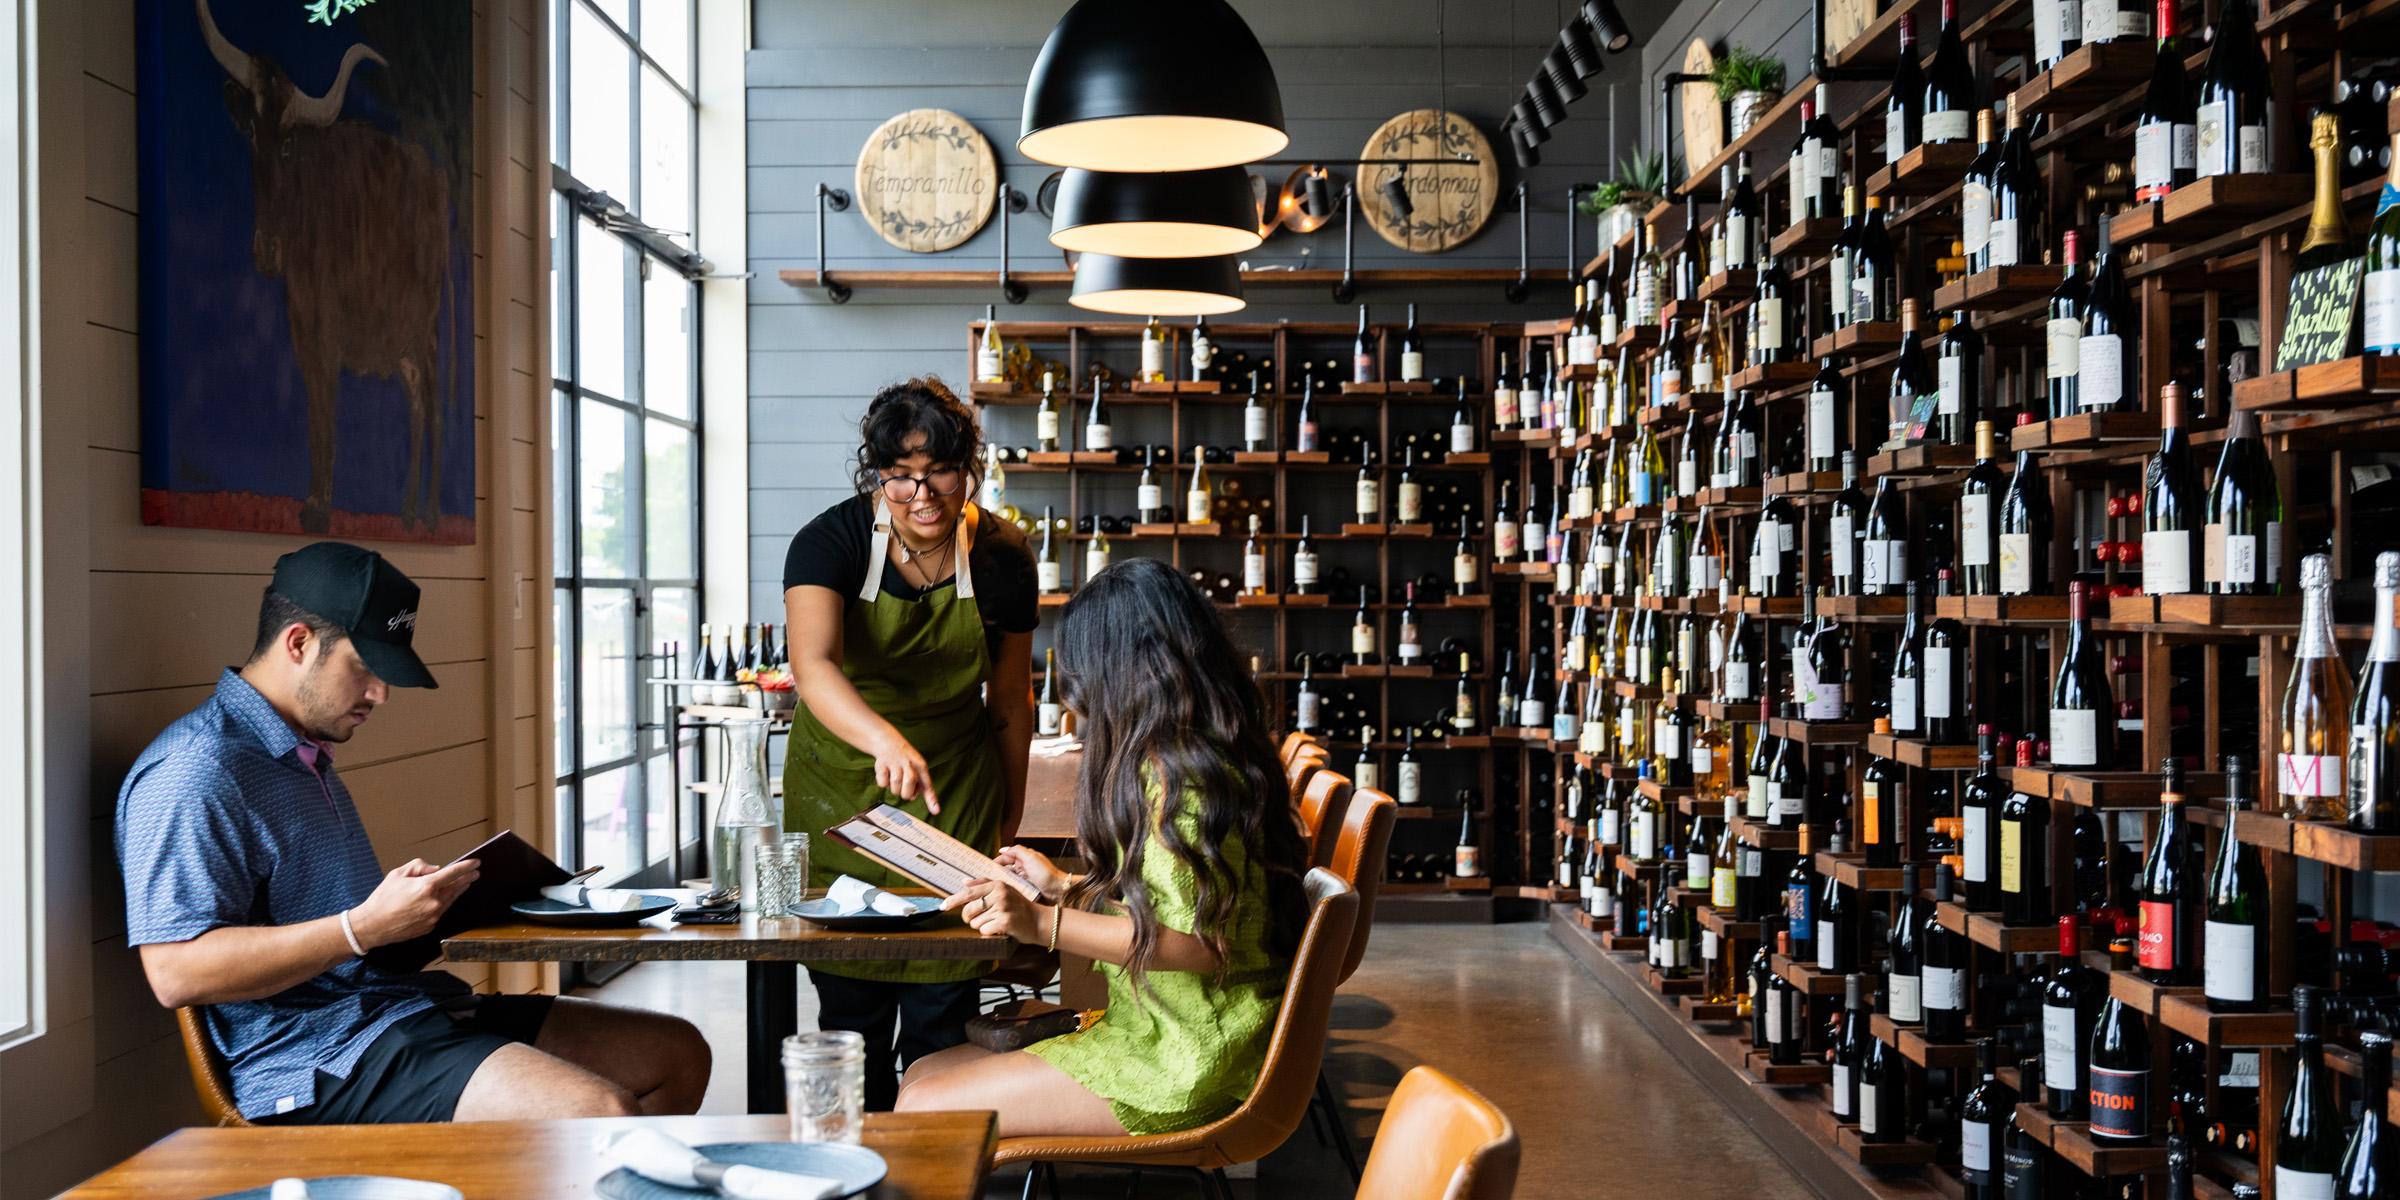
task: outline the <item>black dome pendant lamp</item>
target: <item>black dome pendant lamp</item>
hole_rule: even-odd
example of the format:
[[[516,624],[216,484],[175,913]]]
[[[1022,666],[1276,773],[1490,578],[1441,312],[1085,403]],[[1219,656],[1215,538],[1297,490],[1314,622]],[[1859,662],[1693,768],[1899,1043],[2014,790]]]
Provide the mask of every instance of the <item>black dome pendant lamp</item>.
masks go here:
[[[1237,165],[1197,171],[1126,173],[1067,168],[1062,177],[1055,204],[1050,242],[1066,250],[1148,258],[1239,254],[1261,245],[1258,209],[1247,173]]]
[[[1018,148],[1029,157],[1052,165],[1121,172],[1185,171],[1246,163],[1278,153],[1289,143],[1276,75],[1255,35],[1225,0],[1078,0],[1052,30],[1029,76]]]
[[[1164,258],[1137,258],[1087,252],[1078,259],[1069,303],[1083,309],[1120,314],[1218,315],[1245,308],[1238,262],[1234,255]]]

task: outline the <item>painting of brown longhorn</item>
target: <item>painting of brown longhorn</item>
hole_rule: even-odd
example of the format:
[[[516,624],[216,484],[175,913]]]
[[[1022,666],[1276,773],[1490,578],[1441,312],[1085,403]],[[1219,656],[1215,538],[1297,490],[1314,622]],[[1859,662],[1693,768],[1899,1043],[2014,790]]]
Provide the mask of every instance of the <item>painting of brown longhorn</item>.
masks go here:
[[[472,137],[474,116],[471,0],[382,0],[319,5],[296,0],[139,0],[141,507],[144,523],[383,540],[468,544],[476,540]]]

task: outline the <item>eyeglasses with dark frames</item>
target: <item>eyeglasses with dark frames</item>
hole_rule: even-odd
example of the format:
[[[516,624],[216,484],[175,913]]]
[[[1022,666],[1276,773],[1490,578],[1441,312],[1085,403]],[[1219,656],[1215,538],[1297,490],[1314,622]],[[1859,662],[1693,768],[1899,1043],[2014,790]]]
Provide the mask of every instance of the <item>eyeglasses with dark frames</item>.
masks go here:
[[[956,494],[965,483],[965,471],[956,465],[937,468],[922,476],[903,474],[882,476],[880,487],[885,498],[895,503],[906,503],[914,500],[923,489],[930,488],[935,495],[945,497]]]

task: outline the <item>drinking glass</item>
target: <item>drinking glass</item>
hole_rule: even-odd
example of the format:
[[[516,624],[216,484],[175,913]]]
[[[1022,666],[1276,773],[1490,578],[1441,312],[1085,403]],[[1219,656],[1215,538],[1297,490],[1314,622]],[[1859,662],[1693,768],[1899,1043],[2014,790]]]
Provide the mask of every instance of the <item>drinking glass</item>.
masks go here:
[[[792,1035],[784,1038],[782,1055],[785,1072],[790,1135],[792,1142],[860,1143],[864,1114],[863,1036],[852,1031],[818,1031]]]
[[[788,832],[775,839],[762,840],[757,851],[756,885],[757,889],[757,916],[763,919],[780,919],[794,917],[796,907],[804,900],[809,870],[809,835],[804,832]]]

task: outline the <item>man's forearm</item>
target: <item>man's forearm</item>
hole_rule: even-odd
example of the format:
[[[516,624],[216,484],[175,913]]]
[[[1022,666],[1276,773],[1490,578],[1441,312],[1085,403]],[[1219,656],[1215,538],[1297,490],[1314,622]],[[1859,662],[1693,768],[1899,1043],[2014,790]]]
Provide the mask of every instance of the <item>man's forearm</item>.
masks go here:
[[[171,1008],[259,999],[290,989],[353,957],[336,916],[285,926],[225,926],[184,942],[145,945],[140,948],[145,971],[161,1004]]]

